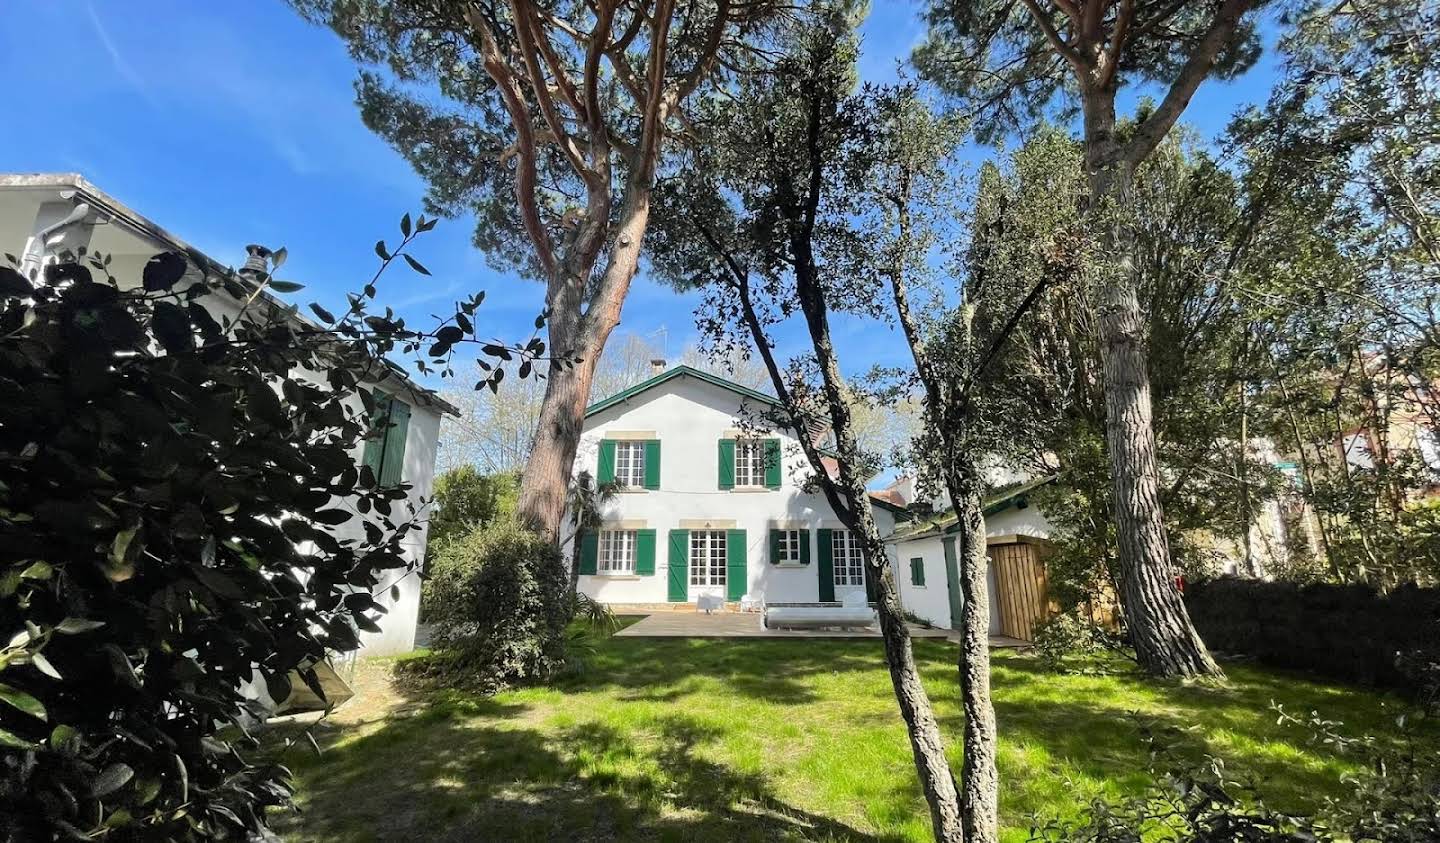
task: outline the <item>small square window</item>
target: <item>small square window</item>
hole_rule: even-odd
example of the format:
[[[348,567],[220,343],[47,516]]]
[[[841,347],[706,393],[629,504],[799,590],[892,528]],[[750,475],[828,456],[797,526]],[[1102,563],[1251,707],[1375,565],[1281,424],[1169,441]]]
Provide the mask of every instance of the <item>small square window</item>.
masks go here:
[[[776,557],[773,564],[801,564],[804,560],[802,546],[805,536],[805,532],[800,530],[779,530],[776,539]]]

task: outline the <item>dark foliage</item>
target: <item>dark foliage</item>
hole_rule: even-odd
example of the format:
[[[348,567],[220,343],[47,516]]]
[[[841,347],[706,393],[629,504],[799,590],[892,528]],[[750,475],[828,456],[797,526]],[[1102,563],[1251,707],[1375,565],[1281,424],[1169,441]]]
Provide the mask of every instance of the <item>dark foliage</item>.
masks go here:
[[[565,654],[565,629],[571,614],[567,575],[557,547],[510,519],[502,518],[476,528],[438,549],[432,565],[429,600],[430,619],[434,626],[433,641],[443,652],[437,657],[406,665],[409,671],[444,677],[477,690],[491,692],[513,685],[547,680],[563,665]]]
[[[1440,589],[1404,585],[1384,595],[1362,585],[1297,584],[1226,577],[1188,586],[1185,599],[1193,621],[1209,645],[1217,651],[1248,656],[1270,666],[1303,669],[1338,680],[1398,687],[1424,693],[1423,664],[1440,660]]]
[[[362,440],[374,435],[375,383],[398,388],[382,355],[393,350],[417,355],[430,371],[448,372],[452,345],[472,341],[475,296],[432,333],[413,331],[390,312],[368,313],[379,271],[338,319],[318,303],[310,307],[327,325],[310,324],[266,292],[300,289],[262,273],[232,276],[198,255],[169,254],[150,260],[141,278],[115,279],[100,255],[69,255],[34,279],[0,266],[0,632],[8,642],[0,651],[0,840],[238,838],[262,826],[264,810],[291,797],[286,769],[249,760],[248,723],[262,713],[241,686],[263,680],[271,698],[282,700],[302,681],[323,698],[313,667],[330,653],[352,651],[384,610],[378,599],[408,567],[401,543],[416,525],[405,485],[383,487],[359,458]],[[399,257],[426,274],[402,249],[434,222],[405,216],[399,248],[376,244],[382,271]],[[495,346],[491,358],[531,360],[539,347]],[[482,385],[497,387],[502,369],[485,362]]]

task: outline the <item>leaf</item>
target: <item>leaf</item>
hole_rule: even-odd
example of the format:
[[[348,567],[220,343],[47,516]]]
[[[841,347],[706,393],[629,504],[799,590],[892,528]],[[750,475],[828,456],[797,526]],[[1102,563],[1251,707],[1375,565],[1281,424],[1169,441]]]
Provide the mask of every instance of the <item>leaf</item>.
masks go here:
[[[36,561],[21,572],[20,576],[25,579],[34,579],[41,580],[48,579],[52,576],[53,570],[52,566],[48,563],[44,561]]]
[[[403,236],[409,237],[411,233],[412,224],[409,212],[405,213],[400,222],[400,229]]]
[[[265,674],[265,681],[268,694],[277,705],[282,704],[292,695],[292,684],[287,675],[281,672]]]
[[[42,653],[37,651],[30,654],[31,663],[40,671],[50,677],[59,680],[63,678],[59,672]]]
[[[451,344],[463,340],[464,334],[461,328],[453,325],[448,325],[439,329],[436,333],[435,337],[438,342],[446,344]]]
[[[304,285],[293,281],[272,280],[268,286],[273,290],[280,293],[292,293],[304,289]]]
[[[352,519],[353,514],[345,510],[336,508],[318,510],[311,514],[311,520],[322,524],[333,525],[338,525],[343,524]]]
[[[33,295],[34,289],[28,280],[19,272],[11,267],[0,267],[0,296],[23,298]]]
[[[185,309],[171,302],[162,301],[156,303],[152,318],[151,327],[153,332],[163,348],[171,354],[191,351],[193,347],[193,338],[190,317]]]
[[[68,754],[73,754],[79,749],[80,734],[76,729],[68,725],[61,724],[54,727],[49,737],[49,744],[52,750]]]
[[[35,745],[29,742],[0,727],[0,746],[6,746],[21,749],[33,749]]]
[[[188,264],[184,256],[177,252],[169,251],[153,256],[146,264],[142,272],[142,284],[145,291],[156,292],[170,290],[182,279],[188,268]]]
[[[35,697],[25,692],[0,683],[0,702],[6,703],[17,710],[41,720],[47,720],[47,715],[44,705]]]
[[[375,253],[383,260],[387,261],[391,259],[391,256],[384,241],[380,240],[375,245]]]
[[[327,310],[319,304],[312,302],[309,307],[321,321],[325,323],[332,323],[336,321],[333,315]]]
[[[96,778],[91,787],[91,795],[97,798],[106,796],[118,790],[131,780],[134,775],[133,769],[126,764],[117,762],[106,767]]]
[[[110,553],[110,562],[117,567],[122,567],[128,564],[133,541],[138,532],[138,527],[131,527],[117,532],[112,542]]]
[[[474,328],[472,323],[468,317],[462,312],[455,314],[456,323],[465,333],[474,334]]]
[[[106,622],[93,620],[67,617],[54,627],[54,631],[63,634],[82,634],[104,626]]]
[[[417,260],[407,253],[402,255],[413,270],[423,275],[430,276],[432,273]]]
[[[288,256],[288,251],[284,246],[272,252],[271,258],[272,272],[279,269],[285,262]]]

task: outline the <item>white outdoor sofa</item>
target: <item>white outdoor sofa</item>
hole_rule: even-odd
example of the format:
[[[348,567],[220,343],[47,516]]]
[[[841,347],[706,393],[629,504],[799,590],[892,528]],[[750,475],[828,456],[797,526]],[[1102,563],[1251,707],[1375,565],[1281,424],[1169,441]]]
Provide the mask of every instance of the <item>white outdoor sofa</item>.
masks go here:
[[[878,621],[877,612],[869,606],[865,594],[858,592],[853,592],[846,595],[842,604],[768,604],[764,611],[764,627],[770,628],[813,629],[836,628],[866,628],[874,626]]]

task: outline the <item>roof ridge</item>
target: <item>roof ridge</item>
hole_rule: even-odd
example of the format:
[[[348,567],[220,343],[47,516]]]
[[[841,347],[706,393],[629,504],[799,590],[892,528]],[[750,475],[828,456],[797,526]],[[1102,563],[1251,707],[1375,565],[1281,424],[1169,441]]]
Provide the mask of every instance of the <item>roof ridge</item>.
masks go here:
[[[774,397],[705,371],[683,364],[679,364],[628,388],[593,403],[586,407],[584,415],[587,417],[621,403],[637,395],[675,378],[688,375],[728,390],[740,395],[760,401],[775,407],[781,406],[779,400]]]

